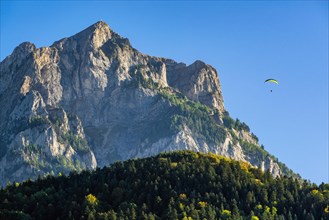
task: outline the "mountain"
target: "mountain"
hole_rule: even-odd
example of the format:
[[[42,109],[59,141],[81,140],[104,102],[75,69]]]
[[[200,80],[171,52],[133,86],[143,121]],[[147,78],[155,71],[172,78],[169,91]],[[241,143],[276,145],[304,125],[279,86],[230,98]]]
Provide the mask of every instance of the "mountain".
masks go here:
[[[27,181],[20,184],[16,183],[0,190],[0,219],[112,219],[171,219],[229,219],[240,220],[247,219],[258,220],[310,219],[329,220],[329,184],[322,184],[317,186],[306,181],[301,184],[295,179],[286,177],[274,178],[269,172],[263,173],[260,169],[251,167],[248,163],[236,161],[210,153],[206,154],[187,151],[178,151],[170,153],[162,153],[154,157],[117,162],[109,167],[99,168],[92,172],[84,171],[79,174],[74,172],[67,176],[54,177],[49,176],[32,181]]]
[[[274,176],[295,174],[260,146],[256,137],[246,124],[231,118],[225,108],[217,71],[211,66],[201,61],[196,61],[190,65],[179,63],[169,59],[145,55],[132,47],[129,40],[118,35],[105,22],[98,22],[71,37],[59,40],[48,47],[36,48],[34,44],[27,42],[20,44],[13,52],[0,63],[1,72],[0,79],[0,102],[2,106],[0,113],[0,175],[1,185],[5,185],[8,181],[22,181],[39,175],[65,173],[74,170],[79,171],[108,165],[118,160],[155,155],[160,152],[186,149],[203,152],[210,152],[246,162],[263,170],[268,170]]]

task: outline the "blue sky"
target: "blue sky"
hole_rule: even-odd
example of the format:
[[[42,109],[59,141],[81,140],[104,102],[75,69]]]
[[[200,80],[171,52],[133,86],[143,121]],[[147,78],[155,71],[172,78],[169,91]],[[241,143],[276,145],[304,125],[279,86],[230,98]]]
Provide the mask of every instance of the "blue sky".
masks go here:
[[[223,1],[199,1],[163,1],[157,2],[145,1],[141,2],[79,1],[1,1],[1,36],[0,55],[1,61],[10,54],[17,45],[25,41],[33,42],[37,47],[50,46],[54,41],[73,35],[101,19],[106,22],[116,32],[125,37],[129,38],[132,45],[141,52],[151,55],[170,58],[189,64],[198,59],[210,64],[217,69],[223,92],[225,106],[233,118],[238,118],[248,125],[268,151],[304,178],[316,183],[329,182],[328,156],[328,1],[235,1],[231,2]],[[276,78],[280,85],[273,86],[263,83],[266,78]]]

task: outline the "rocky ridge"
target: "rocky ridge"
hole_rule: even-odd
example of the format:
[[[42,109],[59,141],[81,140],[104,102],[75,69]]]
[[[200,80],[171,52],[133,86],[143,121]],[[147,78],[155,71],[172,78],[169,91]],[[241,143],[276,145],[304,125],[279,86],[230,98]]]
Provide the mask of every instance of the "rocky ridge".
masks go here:
[[[160,152],[184,149],[205,152],[211,152],[247,162],[264,170],[268,170],[275,176],[292,172],[259,146],[256,136],[251,134],[248,126],[230,118],[225,108],[217,70],[201,61],[197,61],[190,65],[179,63],[169,59],[149,56],[141,53],[132,47],[129,40],[118,35],[104,22],[97,23],[71,37],[60,40],[49,47],[36,48],[32,43],[27,42],[20,45],[6,58],[1,62],[0,89],[0,102],[3,106],[0,111],[0,176],[2,186],[9,181],[21,181],[50,173],[68,172],[74,170],[92,169],[110,164],[117,160],[154,155]]]

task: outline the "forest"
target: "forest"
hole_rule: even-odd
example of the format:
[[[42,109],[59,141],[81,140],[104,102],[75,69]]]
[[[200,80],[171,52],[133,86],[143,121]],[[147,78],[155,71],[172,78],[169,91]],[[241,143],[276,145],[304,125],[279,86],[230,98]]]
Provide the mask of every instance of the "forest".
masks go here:
[[[21,183],[15,182],[0,190],[0,219],[109,219],[113,220],[156,219],[196,219],[217,219],[286,220],[321,220],[329,219],[329,184],[323,183],[319,185],[313,184],[308,181],[284,176],[275,178],[268,172],[263,172],[245,162],[240,162],[210,153],[206,154],[188,151],[176,151],[142,159],[133,159],[122,162],[116,162],[109,167],[99,168],[93,171],[72,172],[67,176],[60,173],[56,176],[50,175]]]

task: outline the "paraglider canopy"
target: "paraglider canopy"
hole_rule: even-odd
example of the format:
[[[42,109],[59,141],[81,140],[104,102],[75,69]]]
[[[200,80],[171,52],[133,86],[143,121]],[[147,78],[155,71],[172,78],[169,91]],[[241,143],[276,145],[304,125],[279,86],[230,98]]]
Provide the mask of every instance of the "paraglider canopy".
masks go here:
[[[278,81],[275,79],[267,79],[267,81],[266,79],[264,83],[270,82],[273,83],[278,84]],[[272,89],[269,91],[272,92]]]
[[[266,79],[264,83],[269,82],[275,83],[278,84],[278,81],[275,79],[267,79],[267,81]]]

